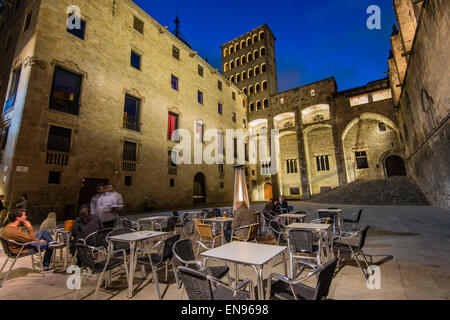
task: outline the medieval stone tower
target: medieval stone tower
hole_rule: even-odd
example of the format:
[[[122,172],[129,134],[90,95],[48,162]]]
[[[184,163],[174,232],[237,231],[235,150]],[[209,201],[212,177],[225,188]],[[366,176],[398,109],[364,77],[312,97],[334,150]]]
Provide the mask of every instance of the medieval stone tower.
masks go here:
[[[275,53],[275,38],[268,26],[265,24],[221,46],[222,56],[222,65],[223,75],[238,87],[248,96],[248,112],[254,112],[268,107],[270,96],[278,93],[276,64]]]

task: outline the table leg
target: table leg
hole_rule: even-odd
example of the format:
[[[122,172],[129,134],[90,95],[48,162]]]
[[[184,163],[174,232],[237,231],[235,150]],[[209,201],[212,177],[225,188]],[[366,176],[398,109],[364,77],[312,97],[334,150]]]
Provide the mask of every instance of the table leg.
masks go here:
[[[221,241],[221,245],[223,245],[225,241],[224,225],[226,223],[224,222],[221,223],[222,234]]]
[[[264,294],[263,281],[263,270],[262,266],[255,267],[257,266],[252,265],[256,273],[257,277],[258,296],[258,300],[265,300],[266,298]]]
[[[133,284],[134,274],[135,268],[135,261],[134,263],[135,257],[135,245],[134,243],[130,243],[130,266],[128,286],[128,298],[132,298]]]
[[[234,264],[235,268],[235,286],[237,287],[239,283],[239,275],[238,264],[236,263]]]
[[[282,255],[282,256],[284,263],[284,275],[287,276],[288,274],[287,268],[286,257],[286,252],[284,251]],[[291,278],[292,280],[293,278],[293,273]]]

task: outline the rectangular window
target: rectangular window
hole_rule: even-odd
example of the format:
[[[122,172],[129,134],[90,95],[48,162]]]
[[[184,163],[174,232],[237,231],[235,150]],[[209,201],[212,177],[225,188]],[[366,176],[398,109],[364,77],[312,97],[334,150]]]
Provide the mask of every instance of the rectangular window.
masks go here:
[[[246,119],[243,119],[243,127],[246,128],[247,128],[247,124]]]
[[[196,130],[195,131],[195,136],[196,142],[201,143],[203,143],[203,133],[204,129],[203,127],[203,123],[199,122],[196,122],[195,125]]]
[[[31,11],[27,14],[26,18],[23,32],[24,32],[28,29],[29,29],[31,21],[32,13],[32,11]]]
[[[167,136],[168,140],[173,141],[179,141],[179,137],[177,135],[173,135],[173,134],[178,128],[179,115],[169,112],[168,115],[168,127]]]
[[[290,174],[298,173],[297,160],[298,159],[288,159],[290,160],[286,160],[287,173]]]
[[[0,150],[5,150],[6,148],[7,143],[8,139],[9,130],[9,126],[4,128],[3,129],[1,135],[1,148]]]
[[[223,115],[223,107],[221,103],[218,103],[218,113],[219,115]]]
[[[123,160],[126,161],[130,161],[135,162],[137,158],[137,144],[132,142],[126,141],[124,141],[123,154]]]
[[[204,70],[202,66],[200,65],[198,65],[198,75],[202,77],[203,77],[204,73]]]
[[[199,90],[198,91],[198,96],[197,94],[198,98],[198,103],[203,104],[203,92]]]
[[[223,164],[219,164],[218,167],[220,176],[221,175],[225,174],[224,173],[224,165]]]
[[[47,144],[47,150],[52,151],[62,152],[69,153],[70,149],[71,137],[72,131],[71,129],[55,126],[50,126],[49,134]]]
[[[237,141],[238,143],[237,138],[233,138],[233,144],[234,158],[238,158],[238,152],[237,147],[238,147],[237,143]]]
[[[174,179],[170,179],[170,187],[175,187],[175,180]]]
[[[55,70],[52,89],[50,97],[50,103],[49,108],[55,110],[68,113],[75,115],[79,115],[79,103],[81,88],[82,76],[78,75],[74,73],[59,67],[56,67]]]
[[[144,22],[142,21],[136,17],[134,17],[134,19],[133,26],[135,30],[142,34],[144,33]]]
[[[140,131],[140,99],[137,99],[129,95],[126,95],[125,98],[124,111],[123,128],[130,129],[128,130]]]
[[[300,189],[298,188],[290,188],[290,195],[300,195]]]
[[[178,90],[179,81],[177,77],[173,75],[171,75],[171,85],[172,89],[176,90],[177,92]]]
[[[127,186],[132,186],[132,176],[125,176],[125,178],[124,185]]]
[[[316,163],[317,171],[329,171],[330,169],[329,160],[329,156],[327,155],[322,155],[320,156],[316,156]]]
[[[232,92],[232,99],[235,100],[236,100],[236,93],[234,92]]]
[[[236,122],[236,114],[234,111],[232,114],[232,118],[233,122]]]
[[[172,56],[178,60],[179,60],[179,54],[180,52],[178,48],[174,46],[173,45],[172,52]]]
[[[5,112],[12,108],[14,106],[16,99],[18,89],[20,81],[21,71],[21,66],[20,66],[13,71],[11,81],[11,86],[8,93],[5,104],[3,112]]]
[[[141,70],[141,56],[132,50],[131,51],[131,60],[130,62],[131,66],[138,70]]]
[[[270,175],[270,171],[271,163],[270,161],[264,161],[266,162],[262,162],[261,169],[261,174],[264,175]]]
[[[49,174],[48,183],[51,184],[60,184],[61,178],[61,172],[54,171],[50,171]]]
[[[86,21],[82,19],[78,18],[76,18],[80,20],[80,26],[68,24],[67,28],[67,32],[83,40],[84,40],[85,37]],[[69,15],[69,20],[72,15],[73,14]]]
[[[367,156],[367,152],[365,151],[359,151],[355,152],[356,163],[357,165],[357,169],[367,169],[369,168]]]
[[[218,81],[218,88],[221,92],[222,90],[222,83],[219,79]]]

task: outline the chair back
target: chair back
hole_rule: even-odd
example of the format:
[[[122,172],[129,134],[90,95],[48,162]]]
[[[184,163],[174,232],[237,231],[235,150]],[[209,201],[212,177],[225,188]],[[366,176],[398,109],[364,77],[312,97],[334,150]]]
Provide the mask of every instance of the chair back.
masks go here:
[[[318,211],[318,218],[321,219],[325,219],[327,218],[331,219],[332,222],[334,222],[336,216],[337,218],[338,214],[333,212],[322,211]],[[330,222],[329,224],[331,224]]]
[[[263,211],[263,213],[264,219],[268,222],[269,222],[275,219],[274,214],[273,216],[270,212],[266,211]]]
[[[289,251],[293,253],[299,252],[308,253],[313,253],[313,234],[311,230],[301,229],[288,229],[288,243]]]
[[[191,261],[195,260],[195,257],[191,239],[182,239],[177,241],[176,241],[173,246],[172,250],[175,257],[181,259],[185,261]]]
[[[279,245],[283,243],[281,243],[282,238],[282,234],[284,231],[280,224],[275,220],[273,220],[269,222],[269,227],[273,233],[276,240]]]
[[[15,257],[12,253],[9,247],[8,240],[1,236],[0,237],[1,244],[6,255],[10,258],[14,259]]]
[[[197,223],[196,222],[195,226],[198,233],[201,238],[209,239],[213,239],[214,237],[212,231],[212,225],[209,224]]]
[[[113,236],[131,233],[136,231],[133,229],[129,229],[125,228],[123,229],[117,229],[109,232],[107,236],[107,240],[108,244],[110,242],[110,238]],[[125,250],[129,250],[130,248],[130,244],[128,243],[117,241],[111,241],[111,242],[113,246],[114,250],[120,250],[124,249]]]
[[[167,225],[165,229],[166,232],[171,232],[175,230],[175,227],[177,223],[178,219],[178,217],[174,216],[172,217],[170,217],[167,221]]]
[[[333,277],[336,266],[337,266],[338,258],[334,258],[318,268],[321,269],[318,273],[318,278],[315,291],[315,295],[314,300],[319,300],[324,299],[327,297],[329,290]]]
[[[177,269],[179,273],[184,284],[185,289],[189,300],[213,300],[213,293],[211,284],[208,279],[206,274],[195,270],[190,268],[179,266]]]
[[[131,221],[128,219],[124,217],[120,217],[120,220],[124,228],[131,229],[133,229],[133,225]]]
[[[77,254],[79,262],[80,262],[82,267],[85,269],[95,270],[95,265],[94,260],[91,249],[87,246],[88,245],[78,243],[76,244],[75,245]]]
[[[108,243],[107,238],[108,234],[114,229],[110,228],[106,228],[104,229],[98,230],[94,235],[94,242],[92,245],[92,246],[97,247],[102,247],[106,248],[108,247]]]
[[[176,234],[176,235],[171,236],[164,240],[163,245],[162,261],[160,262],[163,262],[173,257],[173,250],[172,250],[175,243],[179,240],[180,236],[181,235]]]
[[[360,239],[358,249],[362,249],[365,243],[366,238],[367,234],[368,231],[370,227],[368,226],[365,227],[365,228],[360,231],[361,232],[360,235]]]
[[[255,224],[251,224],[249,229],[248,234],[247,241],[253,240],[257,240],[258,236],[259,225],[261,224],[257,223],[253,223]]]

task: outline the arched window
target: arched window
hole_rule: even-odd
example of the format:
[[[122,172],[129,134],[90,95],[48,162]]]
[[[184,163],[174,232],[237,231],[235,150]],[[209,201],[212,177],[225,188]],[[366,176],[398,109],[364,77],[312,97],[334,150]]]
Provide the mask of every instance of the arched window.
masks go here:
[[[229,49],[230,54],[234,53],[234,48],[232,45]]]
[[[260,54],[261,56],[265,56],[265,52],[266,54],[265,49],[263,46],[260,50]]]
[[[259,51],[257,50],[255,51],[254,52],[254,59],[258,59],[259,57]]]
[[[238,83],[241,79],[241,76],[242,75],[238,74],[236,76],[236,80]]]
[[[264,109],[269,107],[269,103],[268,99],[264,99],[263,105]]]
[[[234,67],[234,61],[231,61],[230,64],[230,69],[233,69]]]
[[[249,53],[247,57],[247,61],[249,62],[253,60],[252,57],[252,53]]]
[[[249,36],[246,40],[246,45],[247,47],[250,46],[251,42],[251,38]]]
[[[255,93],[258,93],[260,90],[261,86],[258,82],[255,86]]]
[[[228,70],[228,63],[225,63],[224,66],[224,72],[227,72]]]
[[[264,30],[263,32],[262,30],[259,34],[259,40],[261,40],[259,41],[264,40],[265,36]]]
[[[256,77],[258,75],[260,70],[259,67],[255,67],[254,73]]]
[[[253,36],[253,43],[256,43],[258,40],[258,38],[256,34]]]
[[[242,65],[246,63],[246,59],[245,55],[241,57],[241,63]]]
[[[254,103],[250,103],[250,112],[254,112],[255,111],[254,107]]]
[[[268,86],[267,81],[264,81],[262,84],[262,89],[263,91],[267,90]]]
[[[237,67],[241,66],[240,65],[240,60],[238,57],[235,61],[236,68]]]
[[[257,101],[256,106],[256,110],[260,110],[261,108],[261,101]]]
[[[266,65],[267,64],[263,64],[261,67],[262,74],[263,73],[267,71],[266,68],[267,70]]]
[[[236,53],[239,49],[239,45],[237,42],[235,45],[235,51]]]
[[[248,72],[244,71],[242,73],[242,79],[245,80],[247,79],[247,73]]]
[[[245,47],[245,40],[242,40],[240,44],[240,49],[244,49]]]
[[[249,93],[250,95],[254,93],[254,88],[251,84],[251,86],[249,86]]]
[[[224,55],[224,57],[228,55],[228,48],[225,48],[224,51],[223,57]]]
[[[235,82],[235,80],[234,76],[231,76],[230,80],[231,82]]]
[[[249,68],[248,73],[249,78],[252,77],[253,77],[253,71],[254,70],[250,69]]]
[[[248,93],[248,92],[247,88],[245,88],[244,87],[243,92],[246,96]]]

